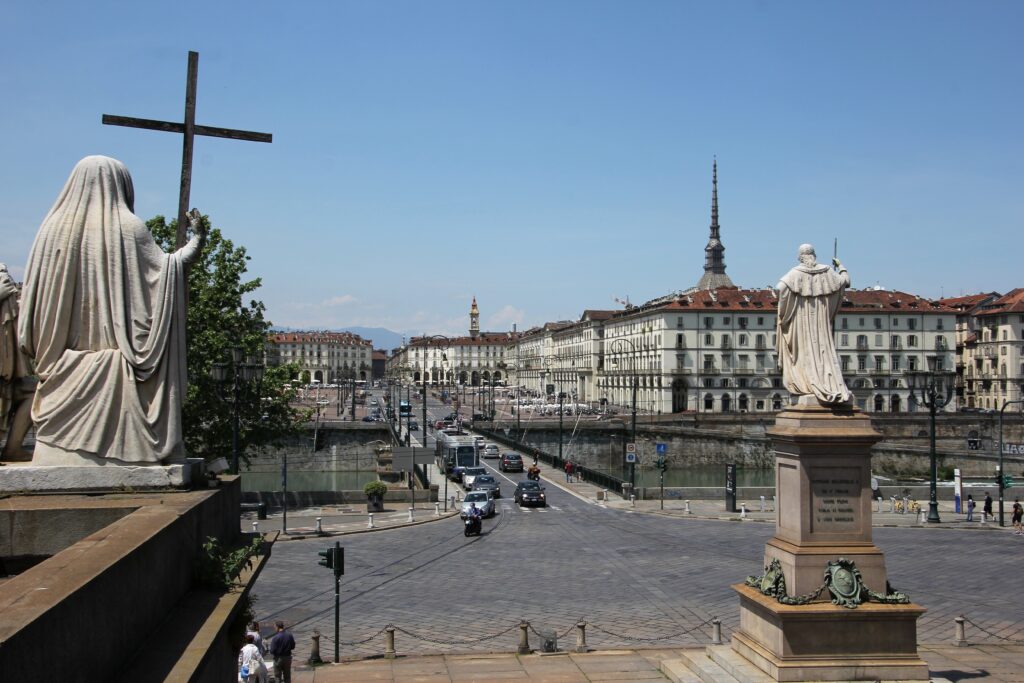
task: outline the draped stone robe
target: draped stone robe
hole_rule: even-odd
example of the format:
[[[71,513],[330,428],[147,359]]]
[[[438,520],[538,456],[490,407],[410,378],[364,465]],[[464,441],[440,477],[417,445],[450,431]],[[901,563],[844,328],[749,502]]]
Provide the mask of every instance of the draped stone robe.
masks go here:
[[[201,246],[198,236],[174,254],[165,254],[133,210],[133,184],[125,166],[114,159],[94,155],[79,162],[41,226],[30,253],[22,295],[19,337],[23,350],[34,361],[39,383],[32,406],[37,442],[33,464],[56,465],[119,463],[141,464],[178,461],[183,457],[181,408],[186,385],[185,344],[185,265],[196,257]]]
[[[788,272],[779,283],[779,300],[777,322],[777,344],[784,385],[793,397],[814,396],[821,404],[839,404],[851,402],[851,394],[843,379],[841,367],[834,343],[832,323],[841,303],[844,290],[851,284],[845,268],[837,273],[828,266],[820,264],[808,265],[800,264]]]

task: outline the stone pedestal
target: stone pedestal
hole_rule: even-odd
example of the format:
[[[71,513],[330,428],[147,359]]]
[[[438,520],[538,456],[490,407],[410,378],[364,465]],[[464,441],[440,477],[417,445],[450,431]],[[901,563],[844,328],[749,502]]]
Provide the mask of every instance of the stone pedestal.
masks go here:
[[[0,494],[39,492],[138,491],[188,488],[192,482],[202,480],[202,464],[190,462],[176,465],[126,466],[115,465],[74,467],[38,466],[33,463],[10,463],[0,469]]]
[[[872,541],[870,472],[871,446],[882,438],[864,414],[853,407],[831,408],[815,405],[796,405],[780,413],[773,428],[768,430],[776,456],[777,511],[775,536],[765,545],[764,566],[778,559],[784,576],[787,596],[796,597],[815,593],[823,585],[827,562],[842,558],[855,563],[867,588],[882,595],[888,592],[884,554]],[[817,602],[806,605],[785,605],[753,588],[736,585],[741,601],[741,624],[733,639],[734,649],[776,680],[927,680],[927,668],[916,652],[916,620],[925,610],[917,605],[865,603],[853,609],[832,605],[826,589]]]

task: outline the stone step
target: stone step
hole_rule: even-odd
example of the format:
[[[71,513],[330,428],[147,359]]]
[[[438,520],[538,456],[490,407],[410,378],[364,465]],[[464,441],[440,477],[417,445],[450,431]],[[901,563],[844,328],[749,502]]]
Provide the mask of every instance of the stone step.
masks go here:
[[[660,662],[660,670],[667,678],[675,683],[702,683],[702,681],[687,665],[683,659],[667,659]]]
[[[669,660],[662,665],[663,673],[669,674],[664,665],[671,661],[673,672],[678,671],[677,663],[687,668],[691,677],[695,676],[697,680],[707,683],[738,683],[735,678],[708,656],[707,652],[703,650],[695,650],[682,653],[682,657],[678,660]],[[674,678],[671,680],[688,680],[683,678]]]
[[[706,655],[715,663],[735,679],[743,683],[774,683],[773,679],[728,645],[720,645],[716,646],[707,646]]]

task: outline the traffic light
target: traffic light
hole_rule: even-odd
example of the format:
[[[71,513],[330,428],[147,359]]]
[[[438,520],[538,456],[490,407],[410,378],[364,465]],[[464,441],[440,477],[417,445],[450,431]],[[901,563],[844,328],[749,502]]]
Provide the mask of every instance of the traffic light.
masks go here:
[[[1013,480],[1010,475],[1002,475],[1002,487],[1005,491],[1005,489],[1009,489],[1013,487]]]
[[[333,569],[334,567],[334,548],[330,548],[323,551],[319,551],[318,554],[320,556],[319,565],[326,568]]]
[[[659,456],[656,462],[656,467],[663,472],[667,470],[667,461],[663,456]]]

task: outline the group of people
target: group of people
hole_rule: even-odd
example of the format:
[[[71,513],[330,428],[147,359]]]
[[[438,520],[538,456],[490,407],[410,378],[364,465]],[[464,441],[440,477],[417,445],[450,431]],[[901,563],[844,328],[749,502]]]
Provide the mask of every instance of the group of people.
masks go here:
[[[294,639],[281,620],[275,623],[276,632],[267,645],[261,636],[259,623],[254,621],[245,634],[245,644],[241,649],[238,660],[239,672],[238,680],[244,683],[268,683],[268,670],[265,662],[268,654],[272,659],[275,681],[279,683],[291,683],[291,674],[292,652],[295,647]]]
[[[1015,499],[1014,503],[1011,509],[1011,519],[1015,535],[1024,535],[1024,508],[1019,499]],[[983,521],[987,521],[993,517],[993,499],[987,491],[983,503]],[[973,521],[973,517],[976,504],[971,495],[968,494],[966,504],[966,521]]]

